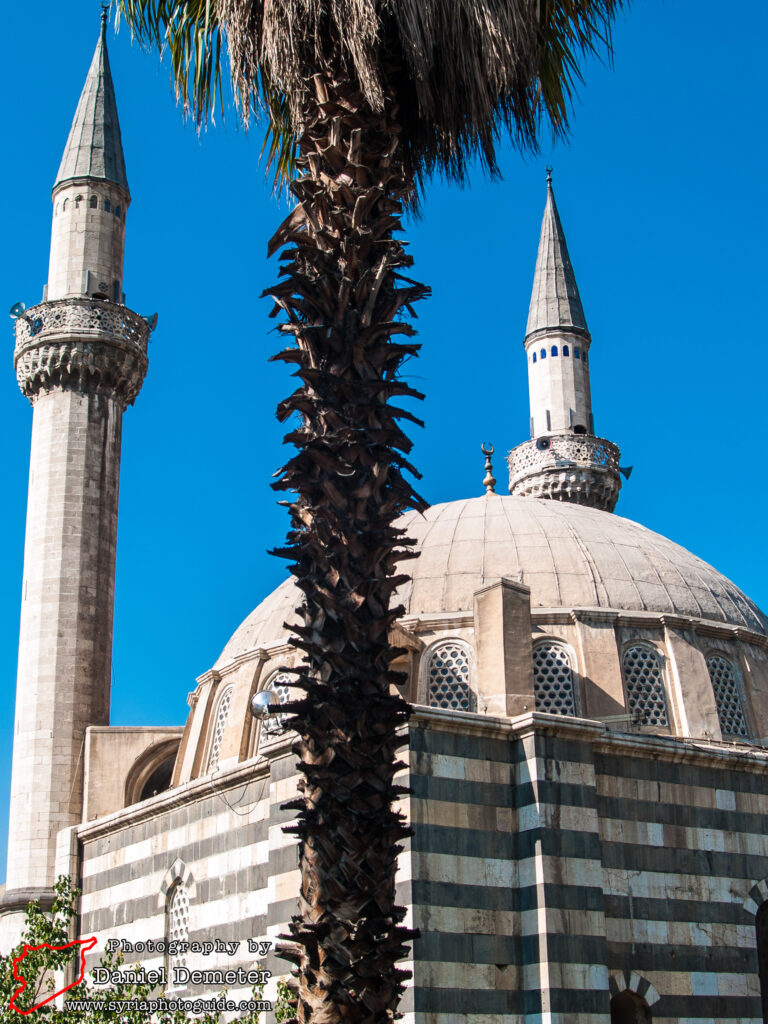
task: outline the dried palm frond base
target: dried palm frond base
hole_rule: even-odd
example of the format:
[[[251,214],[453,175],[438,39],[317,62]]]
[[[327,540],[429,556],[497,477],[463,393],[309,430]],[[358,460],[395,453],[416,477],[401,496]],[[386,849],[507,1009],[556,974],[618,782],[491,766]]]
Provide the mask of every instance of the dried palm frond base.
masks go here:
[[[395,904],[395,870],[400,841],[409,833],[393,804],[402,790],[395,785],[397,728],[408,719],[409,707],[395,692],[402,679],[390,666],[400,649],[389,647],[388,631],[402,609],[389,607],[394,589],[408,577],[396,574],[396,561],[412,555],[411,543],[393,523],[405,509],[425,506],[402,473],[415,473],[405,459],[411,445],[397,421],[415,416],[390,404],[395,397],[420,397],[398,375],[404,359],[416,354],[412,328],[401,316],[428,291],[402,274],[412,261],[395,235],[411,187],[399,158],[399,128],[394,105],[374,115],[350,80],[329,73],[315,76],[312,102],[306,102],[298,165],[300,175],[291,185],[298,204],[271,241],[270,251],[282,248],[281,282],[268,291],[286,318],[280,329],[293,335],[296,343],[275,357],[295,364],[301,387],[277,409],[281,421],[298,412],[301,424],[285,438],[299,449],[283,470],[277,489],[296,492],[287,546],[276,553],[288,558],[304,598],[294,642],[306,655],[295,684],[306,696],[289,704],[301,762],[300,798],[287,806],[299,811],[293,830],[300,840],[301,890],[298,913],[290,928],[298,971],[298,1020],[306,1023],[393,1021],[405,973],[396,967],[412,934],[400,924],[405,912]]]

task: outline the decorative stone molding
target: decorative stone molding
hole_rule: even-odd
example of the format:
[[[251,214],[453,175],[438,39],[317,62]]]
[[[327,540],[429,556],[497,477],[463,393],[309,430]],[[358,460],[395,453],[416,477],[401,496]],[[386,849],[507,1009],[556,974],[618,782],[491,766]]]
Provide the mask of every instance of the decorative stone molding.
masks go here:
[[[756,915],[760,907],[768,898],[768,877],[754,885],[745,899],[742,904],[746,912],[751,916]]]
[[[108,394],[119,401],[123,410],[134,402],[142,385],[148,366],[147,353],[149,326],[145,319],[125,307],[101,300],[74,298],[45,302],[29,309],[16,320],[16,341],[14,364],[20,389],[33,405],[39,395],[65,389]]]
[[[161,911],[165,909],[169,891],[179,882],[186,888],[191,902],[196,895],[196,885],[195,880],[190,869],[183,860],[178,857],[167,871],[163,879],[157,899],[157,909]]]
[[[543,436],[517,446],[508,456],[510,494],[565,501],[609,511],[615,508],[621,484],[619,469],[619,448],[610,441],[590,435],[576,435],[569,433]]]
[[[614,996],[626,991],[630,991],[644,999],[649,1007],[658,1002],[660,995],[651,983],[636,972],[624,970],[611,975],[609,982],[610,994]]]

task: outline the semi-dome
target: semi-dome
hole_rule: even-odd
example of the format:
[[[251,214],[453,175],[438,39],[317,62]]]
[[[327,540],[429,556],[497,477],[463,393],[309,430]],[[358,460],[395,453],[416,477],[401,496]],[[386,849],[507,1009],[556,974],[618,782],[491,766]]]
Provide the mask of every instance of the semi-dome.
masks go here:
[[[420,556],[405,566],[412,579],[397,595],[409,616],[471,611],[475,591],[506,576],[530,587],[532,608],[560,609],[595,608],[680,615],[741,627],[768,636],[768,621],[758,607],[725,576],[683,547],[633,521],[597,509],[553,500],[490,494],[480,497],[434,505],[423,515],[411,511],[399,523],[416,541]],[[285,622],[291,619],[299,594],[291,580],[287,580],[262,602],[235,632],[216,664],[220,666],[253,649],[286,637]]]

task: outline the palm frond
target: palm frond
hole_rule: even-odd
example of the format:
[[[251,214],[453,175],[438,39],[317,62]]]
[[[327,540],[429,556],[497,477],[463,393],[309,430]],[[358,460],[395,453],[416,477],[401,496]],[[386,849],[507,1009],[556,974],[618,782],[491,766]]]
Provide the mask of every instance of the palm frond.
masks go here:
[[[224,39],[229,57],[229,72],[242,119],[247,123],[254,113],[269,124],[263,149],[280,182],[291,163],[313,77],[339,67],[354,76],[366,105],[375,113],[382,110],[385,96],[396,96],[410,172],[421,183],[436,169],[452,179],[465,180],[469,162],[477,156],[492,174],[496,169],[496,149],[501,135],[509,134],[520,149],[537,149],[544,124],[557,136],[566,133],[575,92],[581,81],[583,60],[602,51],[610,54],[610,23],[627,0],[119,0],[119,6],[138,39],[169,51],[176,90],[199,123],[209,115],[221,90]]]

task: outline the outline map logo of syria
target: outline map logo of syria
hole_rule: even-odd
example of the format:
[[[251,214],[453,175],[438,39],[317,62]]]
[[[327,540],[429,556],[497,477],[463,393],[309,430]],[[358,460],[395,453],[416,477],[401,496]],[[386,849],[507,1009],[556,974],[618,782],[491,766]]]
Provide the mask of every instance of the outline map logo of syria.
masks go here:
[[[85,952],[91,950],[96,945],[97,936],[88,939],[80,940],[74,940],[62,946],[55,946],[45,943],[34,946],[25,944],[22,953],[13,959],[13,975],[15,980],[22,983],[14,993],[8,1007],[20,1014],[26,1015],[32,1013],[64,992],[81,983],[85,972]],[[17,998],[21,996],[27,986],[27,979],[18,973],[18,966],[27,956],[31,952],[43,949],[60,952],[75,946],[82,947],[80,951],[80,969],[78,977],[72,982],[61,989],[54,992],[29,1009],[23,1009],[14,1005]]]

